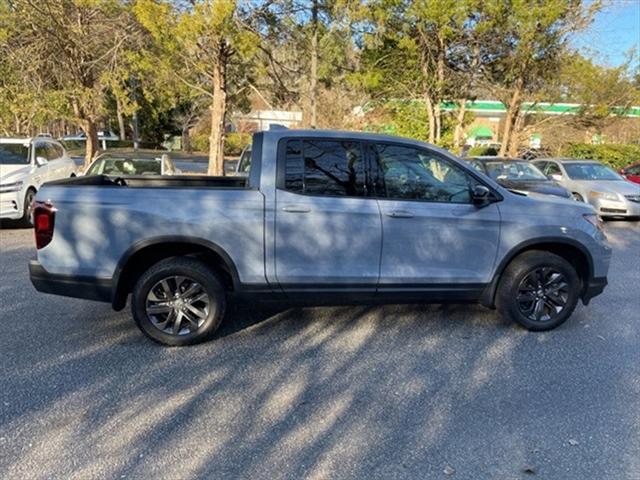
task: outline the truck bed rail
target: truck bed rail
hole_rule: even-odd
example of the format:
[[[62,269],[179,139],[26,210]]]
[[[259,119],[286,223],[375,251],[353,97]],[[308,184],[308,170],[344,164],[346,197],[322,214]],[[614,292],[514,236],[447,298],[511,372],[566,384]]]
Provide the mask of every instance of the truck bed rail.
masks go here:
[[[96,175],[90,176],[76,177],[49,182],[48,185],[63,186],[94,186],[117,187],[146,188],[193,188],[197,187],[240,188],[247,188],[247,178],[241,177],[232,177],[196,175],[156,176],[145,175],[131,176],[119,176]]]

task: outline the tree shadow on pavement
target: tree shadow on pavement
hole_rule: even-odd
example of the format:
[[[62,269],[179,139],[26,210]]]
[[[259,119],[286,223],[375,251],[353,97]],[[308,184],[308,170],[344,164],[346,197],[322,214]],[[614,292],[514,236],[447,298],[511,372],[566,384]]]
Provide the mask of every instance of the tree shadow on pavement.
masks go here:
[[[593,398],[594,381],[602,391],[617,392],[630,376],[628,370],[611,368],[602,376],[585,361],[605,346],[588,342],[585,325],[606,314],[596,300],[589,310],[578,308],[571,321],[553,332],[533,334],[501,320],[494,312],[472,305],[401,305],[309,308],[233,307],[214,341],[187,348],[166,348],[149,341],[135,328],[128,311],[112,312],[107,305],[36,294],[30,289],[25,269],[9,266],[1,290],[12,306],[0,310],[0,348],[2,364],[0,380],[0,478],[439,478],[448,464],[456,468],[456,478],[521,478],[523,465],[531,464],[588,477],[605,476],[597,456],[612,453],[574,448],[558,452],[566,438],[579,435],[576,426],[595,423],[615,407],[616,396]],[[579,353],[563,350],[575,338],[585,339]],[[631,426],[617,435],[633,434],[633,417],[622,421]],[[623,471],[632,468],[632,459],[621,457]],[[24,263],[27,250],[10,253]],[[620,340],[615,349],[630,348]]]

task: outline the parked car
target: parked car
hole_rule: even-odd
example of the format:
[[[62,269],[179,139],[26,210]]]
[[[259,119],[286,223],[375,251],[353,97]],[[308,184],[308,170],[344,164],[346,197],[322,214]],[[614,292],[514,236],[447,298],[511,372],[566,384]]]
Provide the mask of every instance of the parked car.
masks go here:
[[[247,177],[176,176],[159,178],[93,176],[49,183],[39,192],[35,210],[37,259],[29,264],[31,281],[38,291],[110,302],[117,311],[124,307],[130,294],[133,319],[149,338],[170,345],[189,345],[211,337],[221,323],[228,302],[272,302],[297,304],[479,302],[532,330],[549,330],[567,320],[580,298],[585,304],[604,290],[611,252],[592,206],[551,196],[534,199],[510,192],[448,152],[431,145],[405,138],[350,132],[281,129],[253,134],[251,167]]]
[[[115,134],[109,130],[98,130],[97,135],[99,140],[116,141],[120,140],[119,136]],[[63,136],[60,140],[67,141],[71,141],[86,140],[86,133],[82,131],[75,134]]]
[[[563,187],[553,180],[546,177],[540,170],[530,163],[524,160],[507,158],[493,157],[473,157],[466,160],[475,168],[479,171],[489,176],[502,186],[510,190],[521,192],[526,194],[533,193],[552,195],[565,198],[571,198],[571,194]]]
[[[629,181],[640,184],[640,162],[620,169],[619,173],[625,178]]]
[[[135,151],[131,152],[111,152],[98,154],[83,175],[112,175],[116,176],[131,175],[172,175],[181,174],[180,170],[176,168],[169,155],[165,153],[160,155],[156,152],[148,152]]]
[[[518,158],[528,161],[538,158],[542,158],[551,157],[551,150],[545,147],[534,148],[526,147],[519,150],[517,154]]]
[[[62,146],[57,142],[47,137],[39,137],[32,138],[0,138],[0,219],[8,219],[19,220],[24,224],[31,224],[31,209],[36,193],[44,182],[70,177],[76,175],[76,168],[74,162],[70,159]]]
[[[612,169],[596,161],[590,160],[566,159],[542,159],[531,162],[546,174],[568,189],[577,201],[590,203],[602,217],[633,217],[640,216],[640,186],[627,181]]]
[[[86,147],[86,135],[83,131],[78,133],[61,137],[60,140],[67,149],[68,150],[74,152],[74,154],[79,159],[84,156],[84,151]],[[98,139],[101,150],[106,150],[111,146],[118,145],[120,141],[119,137],[109,130],[98,130]]]

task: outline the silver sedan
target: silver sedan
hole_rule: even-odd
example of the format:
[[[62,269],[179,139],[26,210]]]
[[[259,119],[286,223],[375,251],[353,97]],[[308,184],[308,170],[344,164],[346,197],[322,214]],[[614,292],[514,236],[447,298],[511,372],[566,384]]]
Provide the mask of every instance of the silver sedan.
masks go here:
[[[591,203],[601,217],[640,217],[640,185],[627,181],[612,169],[596,161],[590,160],[562,159],[541,159],[531,162],[546,175],[568,189],[576,200]]]

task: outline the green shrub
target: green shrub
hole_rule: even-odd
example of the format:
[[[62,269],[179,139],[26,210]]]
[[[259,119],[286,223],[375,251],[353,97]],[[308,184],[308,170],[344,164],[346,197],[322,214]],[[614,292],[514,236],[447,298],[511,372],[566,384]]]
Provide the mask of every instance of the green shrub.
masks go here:
[[[404,100],[393,100],[379,104],[368,116],[368,121],[364,126],[364,130],[372,132],[393,135],[410,138],[422,141],[427,141],[428,135],[428,119],[425,105],[421,102],[416,102]]]
[[[225,156],[239,156],[244,148],[251,143],[252,139],[251,134],[245,133],[239,133],[233,132],[227,134],[225,139],[224,152]]]
[[[498,155],[498,150],[494,147],[482,145],[478,145],[469,149],[466,155],[469,157],[482,156],[494,156]]]
[[[224,156],[239,156],[244,148],[251,143],[252,138],[251,134],[245,133],[230,132],[226,134],[225,138],[224,151]],[[199,152],[208,152],[209,148],[209,135],[205,133],[197,133],[190,136],[191,150]]]
[[[198,152],[208,152],[209,148],[209,135],[205,133],[196,133],[191,135],[190,136],[190,142],[191,150]]]
[[[602,144],[598,145],[579,143],[570,143],[565,146],[562,151],[563,156],[571,158],[575,158],[597,160],[617,170],[627,166],[640,160],[640,145],[630,144]]]

